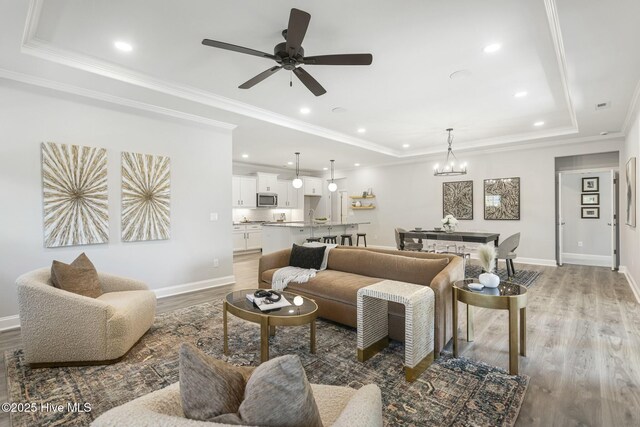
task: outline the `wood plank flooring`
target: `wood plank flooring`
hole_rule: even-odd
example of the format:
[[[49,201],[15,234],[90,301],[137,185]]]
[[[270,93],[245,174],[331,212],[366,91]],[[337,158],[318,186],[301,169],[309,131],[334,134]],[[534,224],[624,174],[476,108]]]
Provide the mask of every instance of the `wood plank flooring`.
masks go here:
[[[566,265],[559,268],[516,264],[516,268],[542,271],[542,276],[530,290],[527,314],[528,337],[527,344],[527,357],[520,357],[520,372],[531,376],[531,381],[517,422],[517,426],[640,426],[640,308],[623,275],[604,268]],[[475,342],[466,343],[465,310],[461,304],[460,351],[462,356],[508,369],[508,317],[506,312],[475,308]],[[232,289],[253,288],[257,286],[258,254],[237,256],[233,261],[237,284],[161,299],[158,303],[158,312],[165,312],[203,302],[218,300]],[[19,347],[21,343],[18,331],[0,332],[0,352]],[[5,359],[0,359],[0,402],[7,402]],[[9,426],[9,417],[3,413],[0,417],[0,426]]]

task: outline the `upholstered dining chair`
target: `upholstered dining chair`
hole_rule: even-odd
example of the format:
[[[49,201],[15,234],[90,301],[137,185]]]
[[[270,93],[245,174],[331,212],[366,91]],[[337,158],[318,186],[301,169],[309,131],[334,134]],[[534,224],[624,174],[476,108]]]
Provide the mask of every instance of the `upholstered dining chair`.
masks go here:
[[[423,248],[423,244],[416,241],[415,239],[405,238],[404,245],[404,250],[413,251],[421,251]],[[398,251],[401,249],[400,234],[406,232],[406,230],[402,228],[395,228],[395,238]]]
[[[509,277],[515,275],[515,270],[513,262],[513,259],[517,258],[517,254],[515,252],[519,245],[520,239],[520,232],[512,235],[506,239],[498,246],[497,251],[497,260],[505,260],[507,271]]]

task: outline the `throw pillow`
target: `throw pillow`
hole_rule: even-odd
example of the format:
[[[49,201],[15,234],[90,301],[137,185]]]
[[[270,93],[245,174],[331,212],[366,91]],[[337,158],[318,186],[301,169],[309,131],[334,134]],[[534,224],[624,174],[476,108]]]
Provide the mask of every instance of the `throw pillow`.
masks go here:
[[[306,247],[293,244],[290,257],[289,264],[291,266],[302,268],[319,270],[321,268],[326,247]]]
[[[323,259],[321,266],[319,270],[327,270],[328,258],[330,250],[335,248],[339,245],[335,244],[334,244],[315,242],[307,242],[303,244],[303,246],[308,247],[319,247],[323,246],[326,247],[324,254]]]
[[[180,348],[179,355],[179,372],[180,392],[183,411],[187,418],[204,421],[215,421],[218,416],[230,413],[237,413],[243,398],[246,383],[254,368],[250,367],[237,367],[208,355],[201,351],[194,345],[190,343],[183,343]]]
[[[258,366],[247,383],[243,401],[239,409],[239,416],[243,425],[257,425],[269,427],[322,427],[319,411],[303,367],[298,356],[294,355],[279,356]]]
[[[70,264],[67,264],[54,260],[51,269],[51,280],[54,286],[63,290],[92,298],[96,298],[103,294],[102,292],[97,272],[94,266],[85,254],[83,253]]]

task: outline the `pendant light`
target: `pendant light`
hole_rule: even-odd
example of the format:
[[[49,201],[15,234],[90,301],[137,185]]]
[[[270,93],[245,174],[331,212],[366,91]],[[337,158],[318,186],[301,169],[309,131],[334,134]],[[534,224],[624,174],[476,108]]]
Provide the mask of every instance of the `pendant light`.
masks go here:
[[[331,164],[331,181],[328,185],[328,190],[331,192],[335,192],[337,189],[337,185],[334,181],[334,164],[335,160],[330,160]]]
[[[445,162],[441,169],[438,163],[434,167],[434,176],[448,176],[465,175],[467,172],[467,167],[466,163],[455,165],[458,160],[452,150],[452,146],[453,138],[451,132],[453,131],[452,127],[445,130],[448,132],[448,139],[447,137],[448,147],[447,154]]]
[[[296,177],[292,182],[293,187],[297,189],[301,188],[303,186],[303,182],[301,178],[299,176],[299,157],[300,153],[296,151],[295,156],[296,154]]]

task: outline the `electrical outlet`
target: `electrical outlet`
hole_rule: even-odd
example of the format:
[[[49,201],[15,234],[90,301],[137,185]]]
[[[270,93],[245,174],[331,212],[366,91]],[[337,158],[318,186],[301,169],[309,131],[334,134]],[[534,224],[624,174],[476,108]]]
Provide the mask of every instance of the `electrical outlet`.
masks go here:
[[[219,259],[217,258],[215,258],[213,262],[213,266],[217,268],[218,266],[219,268]]]
[[[577,243],[578,247],[583,247],[583,243],[582,241],[578,241]]]

